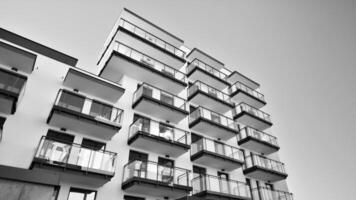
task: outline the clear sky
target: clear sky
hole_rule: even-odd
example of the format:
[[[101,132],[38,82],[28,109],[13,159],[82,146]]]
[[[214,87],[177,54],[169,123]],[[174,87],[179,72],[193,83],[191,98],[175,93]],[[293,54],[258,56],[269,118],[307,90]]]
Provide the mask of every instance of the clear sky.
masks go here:
[[[295,195],[295,200],[355,200],[356,192],[356,134],[354,130],[356,123],[356,80],[356,0],[270,0],[266,1],[246,0],[184,0],[177,1],[157,0],[98,1],[90,0],[61,0],[57,1],[45,0],[0,0],[0,26],[14,32],[79,58],[79,66],[95,71],[95,63],[104,42],[123,6],[130,9],[183,39],[189,47],[198,47],[225,63],[230,69],[235,69],[260,83],[262,92],[266,97],[268,103],[264,110],[271,114],[274,125],[272,129],[281,146],[280,157],[285,162],[289,174],[288,181],[290,189]]]

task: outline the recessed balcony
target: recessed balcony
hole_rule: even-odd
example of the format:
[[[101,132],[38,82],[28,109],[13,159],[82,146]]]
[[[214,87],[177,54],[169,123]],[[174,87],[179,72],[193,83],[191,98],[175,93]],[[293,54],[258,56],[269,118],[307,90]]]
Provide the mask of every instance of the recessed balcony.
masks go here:
[[[234,107],[234,105],[231,100],[229,95],[222,92],[217,89],[197,80],[191,85],[190,86],[188,90],[188,101],[197,105],[201,105],[210,109],[216,112],[223,113],[221,114],[225,113],[230,110]]]
[[[144,42],[149,44],[162,51],[181,60],[181,62],[185,62],[185,52],[181,50],[173,45],[165,41],[151,33],[136,25],[125,19],[120,19],[119,26],[119,27],[138,38]]]
[[[33,70],[35,65],[37,56],[36,55],[10,45],[2,42],[0,42],[0,64],[3,65],[22,71],[26,73],[32,73]]]
[[[186,169],[176,167],[172,167],[161,165],[157,163],[149,161],[145,162],[136,160],[128,163],[124,167],[124,173],[123,178],[122,189],[126,192],[134,193],[143,195],[148,196],[152,196],[167,197],[170,199],[175,199],[183,197],[190,193],[192,190],[190,183],[190,171]]]
[[[249,105],[244,103],[240,103],[240,104],[236,106],[233,110],[234,120],[239,123],[249,126],[258,130],[263,130],[272,126],[273,124],[271,121],[270,115],[260,110]]]
[[[253,90],[255,90],[260,87],[260,84],[256,82],[242,74],[236,71],[234,71],[227,77],[227,81],[231,84],[235,84],[233,83],[239,82],[245,85]]]
[[[223,140],[227,140],[233,137],[238,133],[239,129],[238,124],[234,122],[234,120],[227,117],[221,114],[212,111],[203,107],[197,107],[189,116],[189,128],[193,130],[214,138],[219,138]]]
[[[130,146],[154,152],[161,155],[168,155],[171,157],[177,157],[187,152],[190,148],[189,144],[190,144],[188,136],[189,136],[189,132],[179,129],[167,124],[150,119],[146,118],[138,118],[134,123],[130,125],[128,143]]]
[[[169,121],[175,123],[179,122],[186,117],[189,113],[189,108],[185,100],[179,97],[147,84],[148,83],[144,83],[135,91],[134,95],[132,108],[143,113],[156,117],[160,119]]]
[[[216,169],[223,169],[229,171],[240,168],[244,162],[244,154],[243,150],[237,148],[223,143],[206,138],[202,138],[197,141],[191,144],[191,161],[202,165],[212,167]]]
[[[277,138],[276,137],[258,130],[254,129],[250,127],[243,127],[245,128],[241,129],[238,135],[238,145],[249,150],[263,154],[267,155],[275,152],[279,150],[279,146],[277,142]]]
[[[194,59],[187,67],[187,76],[191,81],[195,81],[198,80],[203,82],[206,84],[216,88],[219,90],[222,90],[230,86],[229,82],[227,82],[226,77],[227,79],[227,75],[220,71],[216,69],[197,59]]]
[[[289,192],[277,190],[272,190],[268,188],[262,187],[258,187],[260,188],[256,188],[252,189],[252,195],[254,200],[293,200],[293,194]]]
[[[53,138],[43,136],[41,139],[31,166],[32,170],[46,170],[55,171],[60,173],[63,180],[70,181],[71,183],[88,184],[98,187],[110,181],[115,173],[117,155],[116,153],[103,150],[98,150],[85,147],[78,144],[63,142]]]
[[[258,108],[258,109],[262,107],[267,104],[266,103],[264,97],[264,95],[255,90],[254,90],[243,84],[239,82],[235,82],[229,89],[230,95],[232,100],[238,104],[241,103],[247,103],[247,104],[252,106]]]
[[[197,177],[193,178],[192,182],[193,190],[193,196],[202,197],[206,199],[213,200],[246,200],[251,199],[250,189],[248,185],[245,183],[233,180],[225,179],[216,176],[208,175],[198,175]]]
[[[103,139],[108,140],[112,138],[121,128],[121,122],[123,114],[123,110],[93,99],[88,98],[80,94],[66,90],[61,89],[58,93],[54,104],[47,121],[48,124],[61,128],[64,128],[79,132]]]
[[[27,81],[27,77],[16,72],[0,68],[0,113],[9,114],[14,114],[19,103],[21,99],[24,94]]]
[[[63,82],[63,85],[80,91],[105,100],[112,102],[117,102],[124,93],[125,89],[120,85],[112,82],[83,70],[76,68],[69,68],[69,69]]]
[[[135,79],[139,81],[148,83],[156,86],[172,93],[177,94],[184,90],[187,85],[186,80],[186,75],[182,72],[159,61],[122,43],[116,42],[112,45],[112,52],[105,65],[100,72],[100,76],[114,82],[119,82],[124,74]]]
[[[243,173],[247,176],[258,180],[274,182],[286,179],[288,175],[287,174],[283,163],[263,156],[251,153],[251,155],[245,158],[245,164],[243,169]]]

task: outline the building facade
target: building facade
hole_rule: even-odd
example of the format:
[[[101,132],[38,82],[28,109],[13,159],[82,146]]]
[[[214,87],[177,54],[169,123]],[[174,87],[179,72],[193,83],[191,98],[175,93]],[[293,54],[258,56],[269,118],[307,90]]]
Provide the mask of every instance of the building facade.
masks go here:
[[[272,123],[271,117],[261,109],[267,104],[258,83],[236,71],[231,71],[223,63],[199,49],[185,47],[184,41],[131,11],[125,8],[108,36],[97,62],[97,72],[88,72],[76,66],[77,59],[6,30],[0,29],[0,199],[59,200],[106,200],[123,199],[127,200],[186,199],[235,200],[292,200],[293,196],[289,191],[286,183],[287,173],[278,156],[279,146],[277,139],[270,130]]]

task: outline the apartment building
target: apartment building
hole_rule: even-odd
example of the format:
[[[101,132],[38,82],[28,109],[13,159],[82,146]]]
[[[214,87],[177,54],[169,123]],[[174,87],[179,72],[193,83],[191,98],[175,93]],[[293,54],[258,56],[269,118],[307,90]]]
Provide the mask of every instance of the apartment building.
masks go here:
[[[96,64],[97,71],[89,72],[76,65],[77,59],[6,30],[0,29],[0,199],[57,200],[112,200],[116,199],[137,200],[177,199],[242,200],[292,200],[293,196],[289,191],[286,183],[287,171],[278,156],[279,144],[271,129],[272,123],[271,117],[262,110],[267,103],[258,83],[236,71],[232,71],[223,63],[200,49],[186,47],[183,40],[127,9],[123,10],[106,41]]]

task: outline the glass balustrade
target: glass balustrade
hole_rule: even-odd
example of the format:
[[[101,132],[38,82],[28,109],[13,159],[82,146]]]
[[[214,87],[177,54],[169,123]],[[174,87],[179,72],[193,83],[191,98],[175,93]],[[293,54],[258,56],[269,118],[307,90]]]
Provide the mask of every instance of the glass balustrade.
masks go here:
[[[114,175],[115,171],[116,165],[117,154],[115,153],[103,150],[96,150],[85,147],[78,144],[62,142],[56,139],[50,138],[43,136],[40,142],[35,155],[35,159],[40,159],[41,161],[52,165],[56,165],[64,167],[70,167],[75,166],[79,167],[83,171],[105,174],[106,175]]]
[[[244,154],[243,150],[237,148],[223,143],[219,142],[206,138],[202,138],[197,141],[191,144],[191,155],[193,155],[201,151],[206,151],[221,155],[221,156],[230,158],[239,161],[243,162],[244,160]]]
[[[152,136],[161,138],[171,142],[179,143],[183,144],[188,145],[188,138],[189,132],[174,127],[168,126],[164,124],[154,120],[145,118],[138,118],[135,122],[130,125],[129,138],[129,139],[133,137],[140,132],[147,134]]]
[[[120,22],[120,26],[127,30],[144,39],[154,44],[159,47],[164,49],[169,52],[181,58],[184,58],[185,54],[185,52],[181,50],[167,42],[159,38],[154,35],[143,29],[124,19],[121,19]]]
[[[196,175],[196,177],[192,179],[193,195],[200,192],[206,191],[210,191],[223,194],[236,196],[246,198],[251,198],[250,189],[248,185],[246,183],[240,182],[233,180],[226,179],[215,176],[209,175]]]
[[[147,179],[148,180],[161,182],[171,186],[176,185],[190,187],[190,171],[186,169],[175,167],[161,165],[155,162],[149,161],[142,161],[136,160],[130,162],[124,166],[124,171],[123,182],[128,181],[133,178]]]
[[[258,166],[267,169],[285,174],[286,174],[285,168],[283,163],[275,160],[273,160],[263,156],[255,154],[253,154],[251,155],[246,157],[245,160],[245,164],[244,168],[246,169],[251,167]]]
[[[234,120],[229,118],[225,116],[207,109],[202,107],[198,107],[197,109],[192,112],[189,116],[189,123],[191,123],[200,118],[204,118],[205,119],[229,128],[234,130],[238,131],[238,124],[234,122]]]
[[[202,82],[197,80],[190,86],[188,90],[188,94],[189,96],[193,94],[198,90],[215,97],[219,99],[228,103],[232,104],[232,102],[229,95],[224,93],[219,90],[208,85]]]
[[[27,79],[26,77],[0,69],[0,89],[19,95],[25,86]]]
[[[238,81],[234,83],[229,89],[230,94],[232,94],[237,91],[240,90],[245,92],[249,94],[262,101],[265,101],[264,96],[264,95],[255,90],[254,90]]]
[[[111,124],[120,124],[122,119],[123,114],[123,110],[101,102],[93,99],[91,99],[77,93],[66,90],[61,89],[57,95],[55,103],[55,106],[57,106],[86,115],[93,117],[95,120]]]
[[[197,67],[201,69],[218,78],[225,81],[227,79],[227,75],[220,71],[203,62],[196,58],[188,65],[187,70],[187,74],[188,74]]]
[[[258,188],[256,188],[252,189],[252,193],[253,199],[258,200],[293,200],[293,194],[288,192],[276,190],[272,190],[268,188],[262,187]]]
[[[245,127],[239,131],[238,140],[242,140],[248,137],[252,137],[258,139],[258,140],[266,142],[271,144],[275,146],[278,146],[277,139],[276,137],[271,135],[255,129],[250,127]]]
[[[169,105],[174,107],[185,111],[189,111],[189,107],[184,99],[154,87],[145,83],[144,83],[140,85],[140,86],[134,93],[133,103],[137,102],[137,100],[144,96],[147,97],[155,99],[164,104]]]
[[[235,107],[234,112],[235,112],[234,114],[236,115],[244,111],[253,115],[257,117],[266,121],[271,122],[271,120],[270,115],[260,110],[249,105],[244,103],[241,103]]]

